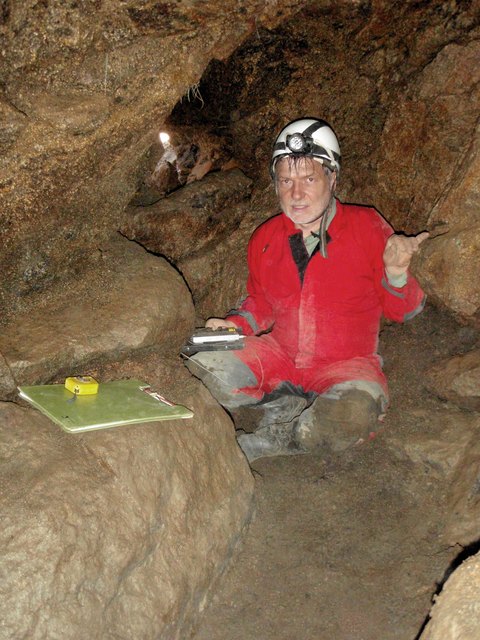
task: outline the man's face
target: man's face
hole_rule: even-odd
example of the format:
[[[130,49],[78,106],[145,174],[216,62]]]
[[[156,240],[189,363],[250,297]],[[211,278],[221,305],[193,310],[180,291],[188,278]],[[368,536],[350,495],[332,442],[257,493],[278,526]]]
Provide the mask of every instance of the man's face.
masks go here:
[[[295,161],[290,157],[285,157],[278,161],[275,172],[276,188],[282,210],[306,236],[312,231],[317,231],[320,226],[321,219],[329,204],[334,192],[336,181],[336,174],[332,172],[325,173],[324,167],[318,162],[310,158],[301,158]]]

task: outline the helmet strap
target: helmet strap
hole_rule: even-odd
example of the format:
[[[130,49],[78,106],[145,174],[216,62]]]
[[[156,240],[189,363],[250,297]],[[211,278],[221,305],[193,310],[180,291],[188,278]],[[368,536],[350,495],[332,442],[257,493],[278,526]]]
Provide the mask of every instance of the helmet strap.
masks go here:
[[[321,219],[319,231],[318,233],[311,231],[312,235],[319,238],[319,251],[324,258],[328,258],[327,241],[327,228],[330,222],[335,214],[336,210],[336,201],[333,193],[332,193],[330,201],[325,209]]]

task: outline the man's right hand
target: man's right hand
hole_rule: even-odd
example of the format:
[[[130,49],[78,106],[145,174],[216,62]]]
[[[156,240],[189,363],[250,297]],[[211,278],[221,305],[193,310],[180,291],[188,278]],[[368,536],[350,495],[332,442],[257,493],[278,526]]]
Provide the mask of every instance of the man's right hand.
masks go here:
[[[219,329],[232,327],[233,328],[237,328],[237,325],[231,321],[223,318],[210,318],[206,321],[205,326],[206,328],[210,328],[214,330]]]

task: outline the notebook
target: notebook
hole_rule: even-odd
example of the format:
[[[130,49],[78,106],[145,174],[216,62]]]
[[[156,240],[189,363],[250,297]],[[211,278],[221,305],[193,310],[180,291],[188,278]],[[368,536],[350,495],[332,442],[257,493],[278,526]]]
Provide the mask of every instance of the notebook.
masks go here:
[[[27,401],[67,432],[72,433],[110,428],[125,425],[156,421],[184,419],[193,417],[193,412],[184,406],[171,403],[158,394],[148,384],[136,379],[100,383],[96,395],[77,395],[66,389],[63,384],[28,386],[18,387],[20,397]]]

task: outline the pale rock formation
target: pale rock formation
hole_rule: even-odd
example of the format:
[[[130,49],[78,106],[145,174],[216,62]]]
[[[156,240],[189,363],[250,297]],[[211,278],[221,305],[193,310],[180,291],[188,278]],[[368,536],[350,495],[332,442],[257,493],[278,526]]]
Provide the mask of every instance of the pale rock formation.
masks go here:
[[[418,640],[478,640],[480,624],[480,553],[464,562],[460,567],[456,569],[446,582],[440,595],[435,597],[435,603],[430,614],[431,619]]]

